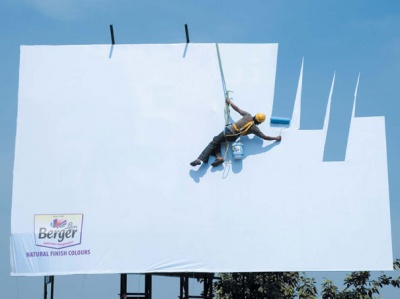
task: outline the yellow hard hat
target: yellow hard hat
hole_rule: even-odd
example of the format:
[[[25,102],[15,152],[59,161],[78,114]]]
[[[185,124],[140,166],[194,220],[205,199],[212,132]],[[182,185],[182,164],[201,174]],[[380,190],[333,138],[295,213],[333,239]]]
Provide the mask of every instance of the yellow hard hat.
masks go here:
[[[266,118],[265,114],[259,113],[258,112],[255,116],[255,120],[260,123],[264,122]]]

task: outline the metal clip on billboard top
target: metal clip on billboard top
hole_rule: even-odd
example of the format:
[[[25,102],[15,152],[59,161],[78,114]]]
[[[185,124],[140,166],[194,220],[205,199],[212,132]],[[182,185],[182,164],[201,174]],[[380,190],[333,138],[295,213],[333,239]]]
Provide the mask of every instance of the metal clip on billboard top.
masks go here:
[[[185,28],[186,38],[186,43],[190,43],[189,35],[188,26],[189,25],[185,24]]]
[[[110,24],[110,29],[111,37],[112,45],[115,45],[115,41],[114,34],[113,26],[114,25]]]

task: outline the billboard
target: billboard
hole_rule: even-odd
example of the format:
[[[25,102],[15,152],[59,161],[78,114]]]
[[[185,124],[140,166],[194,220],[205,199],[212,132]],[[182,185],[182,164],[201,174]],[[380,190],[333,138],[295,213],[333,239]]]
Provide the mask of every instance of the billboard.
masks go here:
[[[318,270],[392,270],[392,254],[385,128],[385,117],[352,117],[345,161],[323,161],[331,98],[327,99],[327,110],[324,127],[319,130],[300,130],[302,72],[301,74],[290,127],[274,127],[268,121],[272,115],[278,48],[278,44],[219,44],[219,57],[215,44],[150,44],[145,45],[21,46],[18,114],[13,186],[11,236],[11,274],[23,276],[104,273],[303,271]],[[226,114],[224,82],[234,97],[233,103],[252,114],[264,113],[267,120],[257,126],[266,136],[282,135],[282,141],[265,140],[253,135],[241,136],[243,159],[233,159],[231,146],[222,145],[223,164],[212,168],[213,156],[208,162],[193,167],[189,163],[196,159],[211,140],[225,129],[226,119],[230,123],[242,117],[232,108]]]

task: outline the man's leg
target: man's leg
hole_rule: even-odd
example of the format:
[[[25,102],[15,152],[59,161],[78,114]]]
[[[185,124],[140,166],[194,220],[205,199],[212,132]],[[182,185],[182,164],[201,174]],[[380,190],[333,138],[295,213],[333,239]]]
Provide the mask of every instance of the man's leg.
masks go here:
[[[215,150],[214,154],[216,157],[216,159],[211,165],[214,167],[221,165],[224,161],[224,160],[221,154],[221,146],[220,146]],[[224,139],[223,141],[228,142],[232,142],[236,141],[237,137],[236,135],[231,135],[229,131],[227,135],[224,134]],[[222,142],[219,144],[221,145]]]
[[[195,166],[200,165],[201,161],[205,163],[208,163],[209,158],[211,155],[215,155],[219,154],[222,160],[222,156],[220,154],[221,150],[221,143],[225,140],[224,136],[224,132],[221,132],[221,133],[213,138],[213,139],[202,152],[197,159],[190,163],[190,165]]]
[[[218,147],[215,147],[213,155],[216,157],[215,161],[212,163],[210,164],[214,167],[221,165],[224,161],[223,157],[221,153],[221,143],[223,142],[227,142],[236,140],[237,137],[236,136],[232,136],[230,131],[227,129],[225,129],[225,131],[219,135],[220,139],[219,142]]]

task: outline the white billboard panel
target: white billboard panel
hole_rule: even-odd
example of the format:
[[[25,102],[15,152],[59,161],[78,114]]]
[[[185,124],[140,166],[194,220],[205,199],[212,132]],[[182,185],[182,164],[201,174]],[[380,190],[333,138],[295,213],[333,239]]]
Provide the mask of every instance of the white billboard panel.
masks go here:
[[[195,167],[189,165],[212,139],[224,129],[224,96],[215,44],[175,44],[171,45],[116,45],[111,49],[108,45],[84,46],[23,46],[21,52],[18,118],[14,172],[11,235],[11,275],[54,275],[88,273],[204,272],[230,272],[312,270],[389,270],[392,266],[392,258],[385,130],[384,117],[352,118],[346,161],[322,162],[327,129],[306,131],[298,130],[301,92],[297,94],[294,115],[296,125],[282,131],[282,142],[265,141],[257,137],[240,137],[244,146],[244,159],[233,161],[230,149],[225,164],[212,168],[210,163]],[[234,103],[253,114],[263,111],[269,120],[272,113],[278,46],[274,44],[219,44],[227,88],[234,91]],[[258,127],[266,134],[274,136],[280,133],[280,128],[271,127],[267,121]],[[231,108],[231,117],[236,120],[241,117]]]

